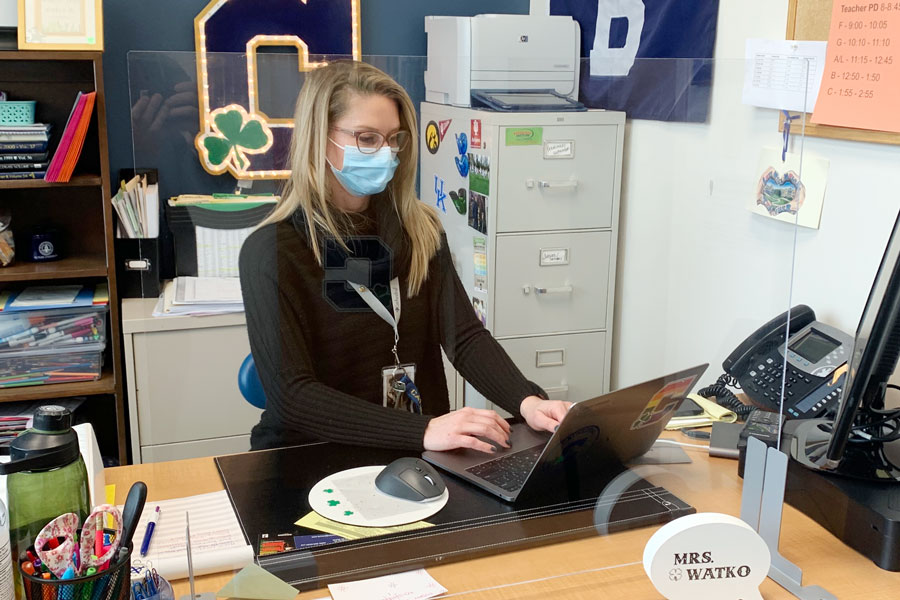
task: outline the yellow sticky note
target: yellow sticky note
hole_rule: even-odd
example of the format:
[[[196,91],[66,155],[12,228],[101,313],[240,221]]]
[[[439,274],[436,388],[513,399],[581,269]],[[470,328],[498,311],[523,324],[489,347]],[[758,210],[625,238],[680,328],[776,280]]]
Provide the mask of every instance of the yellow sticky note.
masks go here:
[[[423,521],[419,521],[404,525],[389,527],[363,527],[344,524],[322,517],[318,513],[311,511],[295,523],[295,525],[340,536],[352,540],[406,531],[421,529],[434,526],[433,524]]]
[[[116,486],[115,484],[109,484],[105,486],[105,495],[106,503],[115,506]],[[114,523],[113,519],[111,515],[107,514],[105,517],[105,527],[110,529],[114,528]]]

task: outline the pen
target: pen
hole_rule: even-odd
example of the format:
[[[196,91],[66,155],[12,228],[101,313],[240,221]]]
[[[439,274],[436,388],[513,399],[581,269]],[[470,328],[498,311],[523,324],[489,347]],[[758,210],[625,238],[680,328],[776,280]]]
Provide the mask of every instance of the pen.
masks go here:
[[[152,537],[153,532],[160,516],[160,507],[157,506],[151,517],[150,521],[148,522],[144,537],[141,545],[140,554],[142,557],[146,556]]]

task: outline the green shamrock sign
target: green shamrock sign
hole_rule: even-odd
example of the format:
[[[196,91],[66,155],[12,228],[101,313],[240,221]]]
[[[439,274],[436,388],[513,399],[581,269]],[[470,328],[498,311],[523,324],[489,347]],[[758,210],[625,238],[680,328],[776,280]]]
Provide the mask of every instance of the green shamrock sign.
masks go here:
[[[340,501],[334,500],[329,500],[328,503],[328,505],[332,507],[336,506],[340,504]]]
[[[343,512],[345,516],[350,516],[354,514],[353,511],[347,510]]]
[[[333,493],[333,489],[329,488],[323,490],[324,493],[329,493],[329,494]]]
[[[246,170],[251,165],[247,155],[265,152],[271,147],[273,138],[270,129],[260,118],[249,115],[240,105],[230,105],[211,112],[211,132],[202,135],[197,138],[197,146],[208,172],[219,173],[228,170],[237,175]]]

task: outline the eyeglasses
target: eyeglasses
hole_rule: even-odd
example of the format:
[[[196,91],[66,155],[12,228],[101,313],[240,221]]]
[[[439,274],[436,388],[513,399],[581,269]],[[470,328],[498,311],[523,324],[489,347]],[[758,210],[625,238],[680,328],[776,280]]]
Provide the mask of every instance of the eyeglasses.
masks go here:
[[[332,127],[332,129],[354,136],[358,149],[365,154],[374,154],[383,147],[386,143],[396,152],[403,150],[408,144],[410,139],[409,132],[405,131],[399,131],[386,138],[382,133],[371,131],[357,131],[336,127]]]

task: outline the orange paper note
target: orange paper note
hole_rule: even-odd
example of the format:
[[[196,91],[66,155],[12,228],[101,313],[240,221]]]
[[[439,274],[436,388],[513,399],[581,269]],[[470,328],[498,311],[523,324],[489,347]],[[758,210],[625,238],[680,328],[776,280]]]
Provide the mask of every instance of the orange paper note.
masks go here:
[[[834,0],[824,75],[812,119],[813,123],[882,131],[900,132],[900,15],[900,1],[858,1]]]

